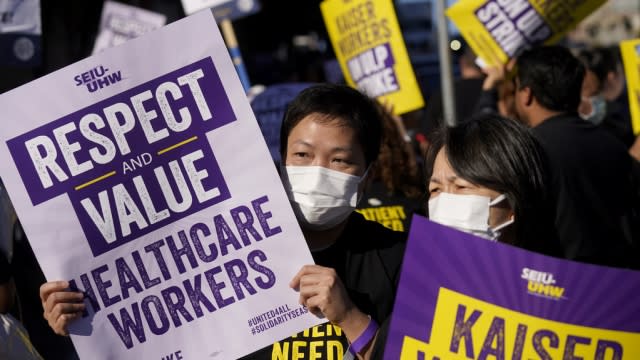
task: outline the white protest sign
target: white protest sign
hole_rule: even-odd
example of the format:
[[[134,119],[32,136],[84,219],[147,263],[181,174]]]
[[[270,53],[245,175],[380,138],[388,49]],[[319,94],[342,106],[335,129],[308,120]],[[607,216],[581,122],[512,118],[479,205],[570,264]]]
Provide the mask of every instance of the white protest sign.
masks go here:
[[[204,11],[81,61],[0,96],[4,122],[0,137],[0,173],[47,280],[67,279],[86,293],[87,316],[75,322],[70,335],[81,358],[88,359],[237,358],[321,322],[298,304],[298,294],[287,285],[302,265],[313,261],[211,12]]]
[[[115,46],[165,25],[166,19],[165,15],[128,5],[112,1],[105,1],[102,12],[99,32],[94,45],[93,54],[110,47]]]

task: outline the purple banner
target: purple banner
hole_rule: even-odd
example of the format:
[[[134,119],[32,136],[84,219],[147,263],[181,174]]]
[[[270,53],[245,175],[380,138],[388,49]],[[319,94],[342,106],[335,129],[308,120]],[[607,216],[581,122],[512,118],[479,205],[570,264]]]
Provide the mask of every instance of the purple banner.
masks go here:
[[[640,359],[640,301],[640,272],[589,265],[548,257],[503,244],[489,241],[436,224],[420,216],[414,216],[411,228],[385,353],[385,359],[527,359],[531,358],[554,359]]]
[[[230,198],[230,193],[206,137],[206,133],[236,120],[218,75],[210,58],[206,58],[104,100],[7,141],[9,149],[34,206],[66,193],[69,197],[95,256],[200,210]],[[80,86],[86,85],[89,92],[97,91],[107,86],[113,86],[127,75],[118,70],[99,65],[70,79]]]

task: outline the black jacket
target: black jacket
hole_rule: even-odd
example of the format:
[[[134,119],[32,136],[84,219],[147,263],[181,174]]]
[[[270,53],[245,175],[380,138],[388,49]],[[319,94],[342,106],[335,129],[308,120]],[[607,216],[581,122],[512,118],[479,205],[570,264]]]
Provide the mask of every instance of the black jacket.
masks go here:
[[[628,228],[635,225],[630,223],[634,204],[632,199],[635,190],[631,182],[632,160],[623,144],[607,132],[583,120],[576,115],[567,114],[551,117],[531,130],[542,145],[548,158],[551,169],[551,198],[555,205],[555,223],[558,236],[564,247],[565,254],[569,259],[605,265],[626,267],[632,266],[640,260],[633,252]]]
[[[353,303],[363,312],[369,315],[381,325],[389,318],[394,304],[406,242],[406,234],[390,230],[376,222],[365,220],[362,215],[354,212],[350,217],[344,231],[336,242],[327,249],[312,253],[316,264],[333,268],[341,279]],[[243,360],[273,359],[281,356],[286,359],[309,359],[311,351],[320,359],[340,359],[349,346],[344,335],[336,336],[339,330],[328,324],[323,324],[287,339],[247,356]],[[378,336],[375,349],[376,358],[381,357],[386,338]]]

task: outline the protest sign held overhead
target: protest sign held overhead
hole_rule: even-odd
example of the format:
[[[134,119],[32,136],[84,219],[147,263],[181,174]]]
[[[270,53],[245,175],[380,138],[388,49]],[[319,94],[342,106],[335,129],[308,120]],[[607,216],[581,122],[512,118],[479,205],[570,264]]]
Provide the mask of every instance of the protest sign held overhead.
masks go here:
[[[627,85],[629,100],[629,105],[633,131],[635,135],[640,134],[640,39],[632,39],[634,40],[623,41],[620,45]]]
[[[325,0],[320,4],[325,24],[335,53],[347,82],[350,86],[355,87],[371,96],[393,104],[395,113],[401,114],[424,107],[424,101],[411,65],[391,0]]]
[[[5,124],[0,136],[0,174],[39,262],[48,280],[64,279],[86,294],[87,314],[71,324],[71,337],[81,358],[102,359],[158,359],[175,355],[186,359],[237,358],[321,322],[298,304],[298,295],[288,284],[302,266],[313,261],[211,12],[204,11],[76,63],[0,96]],[[37,99],[39,106],[24,106]],[[186,44],[184,39],[200,39]]]
[[[21,66],[31,67],[40,65],[42,56],[41,39],[42,31],[39,0],[0,0],[0,65]]]
[[[105,1],[102,12],[99,33],[96,39],[93,50],[94,54],[104,49],[121,44],[130,39],[134,38],[158,28],[164,26],[166,22],[166,16],[162,14],[157,13],[136,7],[112,1]]]
[[[640,358],[640,303],[632,301],[640,296],[640,272],[585,264],[543,256],[504,244],[485,240],[432,222],[420,216],[414,216],[412,223],[385,351],[385,359],[575,359],[628,360]]]
[[[572,29],[582,20],[603,4],[607,0],[579,0],[563,1],[541,0],[461,0],[449,8],[446,13],[482,62],[490,66],[499,66],[507,63],[509,59],[516,57],[521,51],[539,44],[551,44],[556,42]]]

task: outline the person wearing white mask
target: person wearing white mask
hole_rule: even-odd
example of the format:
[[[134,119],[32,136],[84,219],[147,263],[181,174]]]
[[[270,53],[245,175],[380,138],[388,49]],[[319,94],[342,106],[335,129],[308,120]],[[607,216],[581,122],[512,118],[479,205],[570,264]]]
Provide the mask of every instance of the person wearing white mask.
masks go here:
[[[381,356],[384,339],[378,337],[378,324],[382,324],[391,314],[405,246],[406,234],[392,231],[375,222],[365,220],[362,215],[354,212],[379,153],[382,135],[382,120],[373,99],[347,86],[324,84],[305,89],[290,103],[281,128],[281,178],[316,264],[304,266],[291,282],[291,286],[300,290],[300,302],[315,314],[326,318],[331,325],[325,324],[282,341],[251,359],[271,359],[282,353],[285,358],[314,358],[325,359],[368,358]],[[336,325],[341,333],[328,331],[326,327]],[[294,342],[301,345],[295,351]]]
[[[305,89],[290,102],[281,127],[282,181],[316,264],[305,265],[291,281],[290,286],[298,290],[300,303],[327,322],[247,356],[242,359],[358,359],[381,358],[385,339],[379,333],[379,327],[391,314],[405,247],[406,235],[386,228],[377,222],[369,221],[354,211],[372,167],[378,156],[381,139],[381,118],[373,100],[348,86],[323,84]],[[56,333],[66,335],[66,326],[79,313],[73,302],[77,293],[64,291],[64,285],[50,281],[40,288],[45,317]]]
[[[426,157],[425,168],[429,193],[428,213],[431,220],[491,241],[498,241],[552,256],[563,257],[561,247],[553,231],[553,214],[546,195],[547,172],[545,160],[537,142],[523,125],[495,114],[486,114],[472,118],[442,132],[436,136]]]

